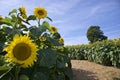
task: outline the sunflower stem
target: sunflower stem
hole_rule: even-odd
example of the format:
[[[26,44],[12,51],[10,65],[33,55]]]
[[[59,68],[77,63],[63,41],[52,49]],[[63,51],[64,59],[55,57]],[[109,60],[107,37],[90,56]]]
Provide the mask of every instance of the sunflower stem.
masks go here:
[[[38,21],[38,27],[40,27],[40,18]]]
[[[16,67],[15,76],[15,80],[19,80],[18,77],[20,70],[20,66],[17,65]]]
[[[19,12],[18,15],[16,12],[17,17],[16,21],[13,28],[14,28],[14,31],[17,27],[18,19]]]

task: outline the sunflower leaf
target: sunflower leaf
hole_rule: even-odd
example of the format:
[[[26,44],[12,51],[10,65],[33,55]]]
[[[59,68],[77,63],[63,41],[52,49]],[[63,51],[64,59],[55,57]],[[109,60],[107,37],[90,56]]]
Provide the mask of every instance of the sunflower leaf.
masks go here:
[[[42,24],[42,26],[47,28],[48,30],[50,26],[50,24],[46,21],[44,21]]]
[[[28,17],[26,21],[35,20],[36,20],[36,16],[35,15],[32,15],[28,16]]]
[[[45,17],[51,21],[53,21],[51,18],[47,16],[48,17]]]
[[[29,77],[25,75],[21,75],[19,80],[29,80]]]
[[[0,41],[0,52],[3,50],[4,42]]]
[[[68,80],[73,80],[73,76],[72,69],[68,67],[66,67],[64,71],[65,75],[67,76]]]
[[[42,54],[40,54],[41,58],[39,62],[40,67],[41,66],[48,67],[49,68],[53,66],[56,62],[57,57],[55,51],[51,50],[53,49],[47,48],[48,49],[44,49],[39,52],[40,53]]]
[[[29,27],[30,33],[33,34],[31,35],[32,37],[39,37],[42,34],[42,31],[38,28],[36,26],[31,26],[31,27]],[[33,35],[33,36],[32,35]]]
[[[9,72],[11,72],[9,71],[13,68],[9,66],[7,66],[6,64],[2,66],[0,66],[0,79],[4,76]]]
[[[41,72],[37,72],[34,76],[34,80],[48,80],[48,78],[45,74]]]
[[[5,17],[1,22],[0,20],[0,25],[5,24],[9,26],[13,26],[14,24],[14,22],[12,22],[12,19],[8,17]]]
[[[22,24],[21,23],[20,29],[23,29],[24,31],[28,31],[28,29],[26,25]]]
[[[10,13],[9,11],[9,15],[11,15],[13,13],[17,13],[17,9],[13,9]]]

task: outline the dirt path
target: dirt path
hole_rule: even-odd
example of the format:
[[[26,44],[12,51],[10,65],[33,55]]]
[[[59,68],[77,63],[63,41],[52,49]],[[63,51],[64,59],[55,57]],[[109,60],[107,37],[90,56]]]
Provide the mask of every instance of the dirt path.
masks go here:
[[[71,61],[72,63],[73,72],[74,76],[74,80],[120,80],[120,69],[115,68],[106,66],[104,66],[91,62],[84,60],[73,60]]]

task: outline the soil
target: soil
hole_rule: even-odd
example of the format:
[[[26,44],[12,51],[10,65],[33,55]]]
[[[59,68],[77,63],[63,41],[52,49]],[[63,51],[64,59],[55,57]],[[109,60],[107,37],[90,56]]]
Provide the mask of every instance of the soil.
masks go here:
[[[120,69],[113,67],[104,66],[99,64],[93,63],[95,62],[91,62],[84,60],[71,60],[73,72],[74,80],[120,80]]]

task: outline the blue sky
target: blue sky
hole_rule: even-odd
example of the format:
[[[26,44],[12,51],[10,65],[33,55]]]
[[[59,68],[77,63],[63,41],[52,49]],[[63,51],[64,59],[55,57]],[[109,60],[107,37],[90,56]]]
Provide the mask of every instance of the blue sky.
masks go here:
[[[18,8],[22,6],[23,5],[25,6],[27,10],[27,14],[33,14],[33,9],[36,7],[45,7],[48,12],[48,16],[52,18],[54,22],[50,22],[51,25],[56,26],[59,30],[59,32],[64,39],[65,41],[65,45],[70,45],[83,44],[87,44],[88,42],[86,35],[86,33],[89,27],[93,25],[97,26],[96,25],[100,26],[101,29],[108,38],[109,39],[115,39],[120,38],[120,0],[0,0],[0,15],[5,16],[7,16],[9,11],[13,9],[14,8]]]

